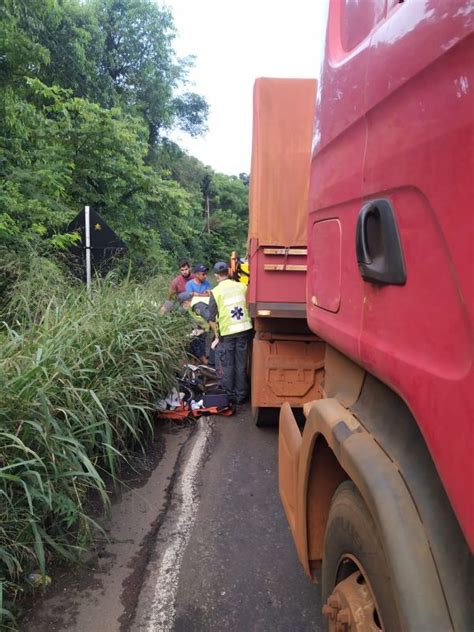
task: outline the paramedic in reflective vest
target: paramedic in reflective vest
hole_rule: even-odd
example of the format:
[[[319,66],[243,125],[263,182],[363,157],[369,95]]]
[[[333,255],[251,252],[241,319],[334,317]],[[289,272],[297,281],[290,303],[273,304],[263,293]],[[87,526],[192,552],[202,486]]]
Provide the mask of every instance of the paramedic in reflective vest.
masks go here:
[[[252,326],[246,304],[246,286],[229,278],[229,272],[227,263],[218,261],[213,268],[218,285],[212,289],[209,305],[209,323],[220,340],[216,348],[216,365],[221,386],[225,389],[231,400],[241,403],[246,400],[248,389],[246,373],[248,349]]]

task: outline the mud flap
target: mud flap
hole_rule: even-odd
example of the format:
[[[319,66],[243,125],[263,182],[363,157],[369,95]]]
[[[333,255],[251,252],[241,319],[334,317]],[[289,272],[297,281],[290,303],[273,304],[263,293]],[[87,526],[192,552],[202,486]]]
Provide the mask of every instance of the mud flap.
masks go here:
[[[289,404],[283,404],[280,412],[279,431],[279,490],[282,503],[294,538],[295,534],[297,493],[298,472],[300,451],[302,443],[302,437]]]

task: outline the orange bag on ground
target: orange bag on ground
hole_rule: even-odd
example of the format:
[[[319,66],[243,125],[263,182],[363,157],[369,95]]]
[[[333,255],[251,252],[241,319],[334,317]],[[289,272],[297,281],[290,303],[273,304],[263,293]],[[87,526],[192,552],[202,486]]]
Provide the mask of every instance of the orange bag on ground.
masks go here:
[[[181,420],[201,417],[202,416],[219,415],[226,416],[230,416],[234,414],[234,410],[232,406],[228,406],[221,408],[215,406],[198,408],[193,410],[188,404],[184,403],[173,410],[156,411],[155,416],[158,419],[170,419]]]

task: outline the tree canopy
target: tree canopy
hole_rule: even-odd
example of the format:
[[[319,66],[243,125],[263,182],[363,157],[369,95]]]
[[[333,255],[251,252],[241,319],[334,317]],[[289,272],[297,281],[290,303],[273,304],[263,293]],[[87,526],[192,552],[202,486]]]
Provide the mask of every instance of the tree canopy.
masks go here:
[[[0,264],[4,263],[0,279],[0,290],[8,286],[11,266],[6,265],[14,253],[21,260],[33,248],[54,257],[64,251],[75,237],[66,233],[69,222],[87,204],[96,209],[127,244],[134,271],[168,270],[182,256],[206,261],[227,258],[230,250],[246,248],[248,175],[230,176],[216,173],[169,140],[170,131],[179,128],[194,136],[205,132],[208,108],[203,96],[187,90],[187,77],[193,58],[178,59],[173,47],[176,32],[171,11],[150,0],[5,0],[0,7],[0,78],[3,87],[0,96]]]

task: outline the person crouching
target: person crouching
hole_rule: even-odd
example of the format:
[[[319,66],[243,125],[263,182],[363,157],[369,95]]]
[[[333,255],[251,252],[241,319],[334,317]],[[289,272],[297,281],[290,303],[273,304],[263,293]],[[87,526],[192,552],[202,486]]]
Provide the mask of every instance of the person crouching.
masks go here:
[[[202,296],[195,296],[190,292],[185,292],[178,294],[178,301],[182,310],[189,311],[195,322],[196,326],[194,330],[189,349],[190,353],[197,358],[201,364],[208,365],[208,348],[207,350],[208,333],[210,330],[208,312],[210,297]]]

